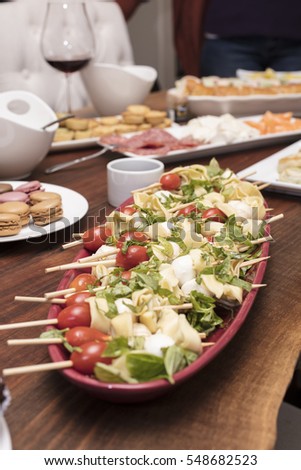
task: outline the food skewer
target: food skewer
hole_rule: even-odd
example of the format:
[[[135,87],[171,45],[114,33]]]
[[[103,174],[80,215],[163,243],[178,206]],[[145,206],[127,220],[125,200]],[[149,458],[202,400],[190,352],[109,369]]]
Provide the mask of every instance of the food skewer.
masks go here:
[[[92,267],[96,266],[101,265],[108,267],[112,267],[115,266],[115,260],[111,259],[113,260],[106,260],[100,261],[102,260],[96,261],[92,261],[87,263],[81,262],[83,263],[75,262],[61,265],[47,268],[45,270],[46,273],[59,271],[73,269],[80,269]]]
[[[73,241],[62,245],[62,248],[65,249],[66,249],[76,246],[83,244],[83,243],[82,239],[78,239],[78,240]]]
[[[61,304],[65,304],[66,302],[66,300],[65,299],[57,298],[48,299],[44,297],[23,296],[15,296],[14,299],[16,301],[32,302],[43,303]]]
[[[76,292],[76,289],[74,288],[68,288],[64,289],[47,293],[44,294],[44,296],[47,300],[48,299],[56,298],[56,296],[65,295],[71,294]]]
[[[66,361],[64,361],[51,363],[34,365],[17,367],[5,369],[3,369],[2,373],[4,377],[19,374],[23,374],[35,372],[39,372],[57,370],[69,368],[73,368],[73,362],[70,360]]]

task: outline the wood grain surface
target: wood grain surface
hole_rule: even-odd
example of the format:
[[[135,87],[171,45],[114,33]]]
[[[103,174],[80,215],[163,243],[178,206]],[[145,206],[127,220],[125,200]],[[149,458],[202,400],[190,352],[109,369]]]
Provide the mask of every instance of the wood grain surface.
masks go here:
[[[273,224],[272,233],[275,240],[270,249],[271,254],[264,280],[268,286],[260,291],[245,323],[236,336],[217,358],[196,376],[167,395],[150,402],[128,405],[113,404],[93,398],[69,383],[56,371],[9,377],[5,380],[13,398],[6,415],[15,449],[240,449],[272,449],[275,442],[278,410],[291,379],[300,350],[301,336],[300,292],[301,238],[300,224],[301,207],[299,198],[265,191],[265,195],[270,207],[274,208],[273,214],[284,213],[286,218]],[[70,241],[72,232],[80,232],[93,224],[92,218],[103,219],[105,212],[112,209],[107,203],[106,164],[118,155],[113,153],[51,175],[44,175],[44,168],[90,153],[91,149],[49,155],[30,177],[44,182],[65,186],[81,193],[89,201],[89,211],[86,217],[75,226],[43,239],[1,243],[1,323],[40,319],[47,317],[47,306],[38,304],[14,302],[14,295],[39,296],[56,288],[63,273],[43,274],[46,267],[70,262],[79,248],[74,248],[63,251],[62,242]],[[38,336],[42,330],[38,327],[16,331],[0,331],[0,369],[16,366],[49,362],[47,348],[43,346],[7,346],[6,339]],[[228,154],[218,158],[220,165],[239,171],[284,147],[279,145],[255,150]],[[164,108],[165,104],[161,93],[152,97],[154,106]],[[188,162],[208,163],[209,158],[196,159]],[[168,164],[168,169],[176,165]]]

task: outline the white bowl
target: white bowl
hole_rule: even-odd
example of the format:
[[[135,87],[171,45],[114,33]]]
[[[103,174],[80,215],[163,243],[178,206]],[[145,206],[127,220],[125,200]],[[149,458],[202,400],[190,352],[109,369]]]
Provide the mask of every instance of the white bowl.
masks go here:
[[[58,126],[57,124],[51,126],[45,130],[41,130],[43,126],[56,119],[56,115],[52,109],[43,101],[35,95],[29,92],[21,91],[8,91],[10,92],[0,93],[0,179],[22,179],[28,177],[33,170],[43,159],[47,154],[53,140],[54,134]]]
[[[129,104],[138,104],[143,102],[150,91],[157,77],[157,72],[154,68],[147,66],[140,66],[136,65],[124,66],[110,64],[92,63],[84,68],[81,74],[91,100],[96,110],[99,115],[113,115],[121,113]]]

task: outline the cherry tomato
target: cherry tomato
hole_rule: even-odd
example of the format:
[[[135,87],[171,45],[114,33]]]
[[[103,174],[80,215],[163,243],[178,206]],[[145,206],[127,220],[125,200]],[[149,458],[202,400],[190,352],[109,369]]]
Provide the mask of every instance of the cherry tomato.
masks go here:
[[[91,323],[90,306],[86,303],[82,304],[75,304],[67,307],[61,310],[57,317],[58,321],[58,328],[60,329],[71,328],[79,326],[90,326]]]
[[[192,204],[188,206],[179,210],[178,213],[178,215],[182,215],[186,216],[189,215],[194,212],[197,213],[199,213],[200,212],[195,205],[196,204]]]
[[[121,278],[126,281],[129,281],[131,278],[131,272],[129,271],[123,271],[121,274]]]
[[[81,351],[76,351],[72,352],[70,358],[73,364],[74,369],[81,373],[89,375],[93,374],[94,368],[96,363],[99,362],[110,364],[113,361],[109,358],[102,358],[101,355],[103,353],[107,346],[105,342],[99,342],[94,341],[85,343],[80,346]]]
[[[174,173],[169,173],[171,174],[163,175],[160,180],[160,182],[163,190],[175,190],[179,188],[181,184],[181,180],[178,174]]]
[[[220,210],[216,208],[212,208],[205,210],[202,214],[202,218],[204,219],[208,219],[212,221],[220,222],[224,223],[227,218],[226,214]]]
[[[129,246],[127,251],[124,255],[121,250],[117,253],[116,260],[116,266],[122,267],[126,270],[128,270],[149,259],[149,257],[147,254],[147,249],[145,246],[131,245],[133,246]]]
[[[95,285],[99,284],[99,283],[97,279],[94,275],[87,273],[82,273],[75,277],[70,284],[69,288],[75,288],[76,291],[81,291],[86,290],[89,285]]]
[[[130,216],[134,214],[134,213],[138,210],[131,206],[125,206],[122,210],[121,212],[127,215],[131,215]]]
[[[206,237],[209,243],[212,243],[214,241],[214,237],[212,236],[208,236]]]
[[[121,247],[123,242],[131,240],[134,240],[140,242],[144,242],[148,240],[149,238],[144,232],[140,232],[130,231],[125,233],[119,237],[117,244],[117,247]]]
[[[68,306],[76,304],[80,304],[84,303],[87,298],[91,297],[92,294],[89,292],[80,292],[73,294],[66,298],[66,304],[64,305]]]
[[[65,337],[66,340],[71,346],[76,347],[88,342],[95,341],[103,342],[108,341],[110,337],[97,329],[85,326],[79,326],[72,328],[66,332]]]
[[[103,245],[108,237],[111,236],[111,230],[107,228],[104,226],[97,226],[95,227],[90,229],[84,232],[82,239],[83,241],[84,246],[87,250],[95,252],[95,251]]]

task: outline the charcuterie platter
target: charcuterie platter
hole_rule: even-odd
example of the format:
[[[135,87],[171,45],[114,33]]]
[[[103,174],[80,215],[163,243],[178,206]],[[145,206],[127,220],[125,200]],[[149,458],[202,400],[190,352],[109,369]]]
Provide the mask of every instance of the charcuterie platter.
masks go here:
[[[221,169],[214,158],[208,166],[198,165],[176,168],[162,176],[158,183],[133,191],[133,197],[106,217],[104,224],[77,235],[78,239],[64,246],[65,250],[79,245],[81,249],[72,263],[46,268],[47,273],[66,271],[56,291],[45,293],[40,301],[53,303],[46,320],[24,324],[1,325],[0,329],[37,325],[48,325],[49,330],[36,339],[37,344],[48,344],[52,363],[4,370],[3,375],[55,369],[61,370],[68,380],[103,399],[119,402],[135,402],[153,398],[172,389],[199,371],[217,355],[233,337],[245,319],[259,289],[266,286],[262,283],[269,247],[269,224],[282,218],[282,214],[270,217],[270,213],[260,192],[261,184],[253,184],[238,178],[230,169]],[[20,301],[35,301],[33,297],[16,297]],[[10,343],[20,345],[20,339]]]

